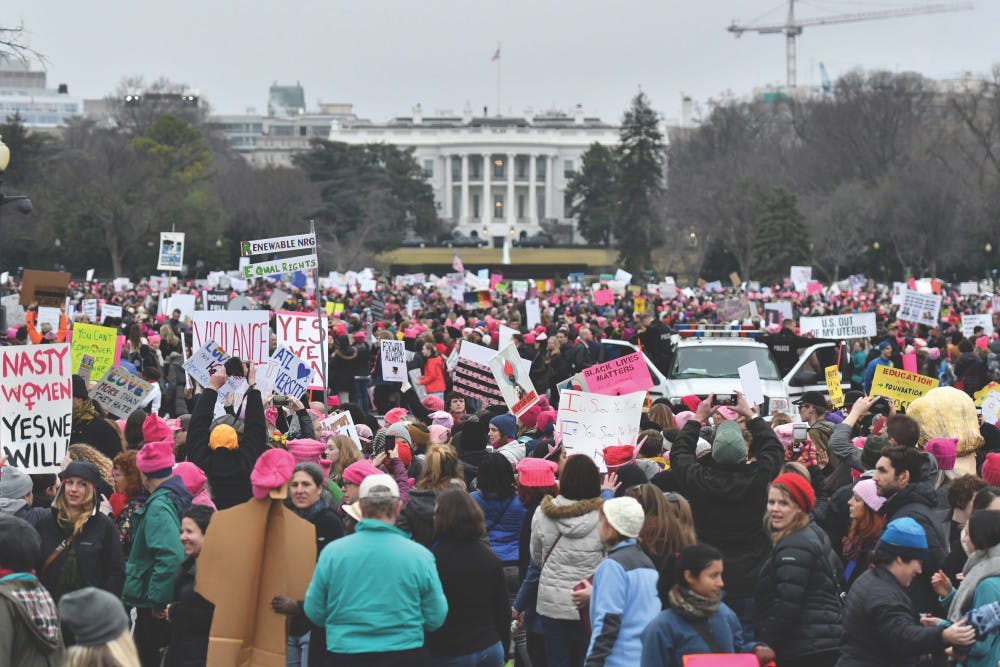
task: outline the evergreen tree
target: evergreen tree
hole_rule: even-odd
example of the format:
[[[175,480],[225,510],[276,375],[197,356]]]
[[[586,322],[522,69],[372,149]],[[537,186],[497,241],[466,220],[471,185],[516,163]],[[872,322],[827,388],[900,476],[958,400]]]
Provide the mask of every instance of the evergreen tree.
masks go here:
[[[633,273],[650,268],[652,263],[651,249],[660,239],[658,208],[663,192],[663,170],[665,154],[664,138],[658,127],[658,117],[641,91],[633,100],[631,107],[625,114],[621,130],[619,147],[618,212],[614,231],[618,240],[619,262],[625,269]]]
[[[577,228],[580,233],[589,243],[610,248],[614,226],[618,212],[617,193],[618,167],[615,151],[610,147],[595,143],[582,156],[582,167],[572,178],[567,189],[571,202],[570,215],[577,219]]]
[[[753,278],[772,284],[787,276],[790,266],[803,263],[810,255],[804,217],[798,208],[796,196],[786,188],[780,186],[766,189],[763,193],[754,239],[754,256],[756,260],[753,272]]]

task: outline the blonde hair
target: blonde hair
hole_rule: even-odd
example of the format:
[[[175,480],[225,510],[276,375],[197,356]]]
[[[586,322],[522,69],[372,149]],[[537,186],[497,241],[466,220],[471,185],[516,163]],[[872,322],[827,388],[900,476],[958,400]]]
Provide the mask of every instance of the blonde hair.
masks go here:
[[[73,525],[73,537],[78,536],[91,517],[96,506],[96,492],[92,483],[88,480],[84,480],[87,492],[80,509],[76,511],[72,510],[67,504],[64,493],[60,490],[53,502],[53,506],[57,511],[57,519],[59,523]]]
[[[339,477],[342,473],[344,469],[353,463],[361,460],[361,453],[352,439],[346,435],[339,434],[330,437],[328,443],[336,446],[339,455],[337,460],[333,465],[330,472],[330,477]]]
[[[416,489],[425,489],[440,490],[445,488],[454,480],[459,480],[464,488],[464,478],[462,470],[462,466],[454,449],[447,445],[430,445],[427,450],[421,477],[416,483]]]
[[[792,497],[788,489],[782,484],[772,484],[770,488],[778,490],[796,513],[786,527],[779,531],[773,530],[769,515],[766,511],[763,519],[765,530],[771,538],[773,544],[777,544],[787,536],[804,528],[808,525],[810,518],[808,514],[804,512],[798,504]]]
[[[64,667],[141,667],[137,651],[128,629],[117,637],[104,644],[96,646],[82,646],[78,645],[67,647],[65,657]]]
[[[171,325],[165,323],[160,327],[159,332],[162,340],[172,346],[180,346],[180,340],[175,333]]]

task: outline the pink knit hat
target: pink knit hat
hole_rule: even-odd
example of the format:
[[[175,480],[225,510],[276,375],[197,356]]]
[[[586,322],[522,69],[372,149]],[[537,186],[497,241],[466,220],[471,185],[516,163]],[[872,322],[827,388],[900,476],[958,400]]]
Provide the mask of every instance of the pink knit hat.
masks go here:
[[[183,481],[186,489],[193,495],[192,504],[197,505],[201,505],[217,509],[206,490],[205,489],[207,478],[205,474],[198,466],[193,463],[185,461],[177,464],[174,468],[174,475],[180,477]]]
[[[170,471],[175,463],[174,444],[172,439],[145,443],[138,451],[136,457],[136,466],[139,471],[148,475],[152,473],[162,473],[150,476],[164,477],[163,471]]]
[[[857,495],[869,508],[876,512],[880,510],[886,499],[878,495],[877,490],[877,486],[874,480],[870,478],[859,481],[853,486],[853,493]]]
[[[421,402],[423,406],[429,411],[434,412],[444,410],[444,402],[442,398],[432,395],[428,395]]]
[[[559,465],[552,460],[530,457],[517,462],[516,468],[518,475],[518,482],[521,486],[528,487],[544,488],[556,485],[555,473]]]
[[[367,459],[364,459],[350,464],[344,471],[342,477],[345,482],[360,485],[364,478],[374,474],[380,474],[383,472],[377,468]]]
[[[309,462],[318,462],[326,448],[325,443],[315,439],[304,438],[287,441],[286,445],[288,452],[292,454],[296,463]]]
[[[536,427],[538,431],[544,434],[547,430],[549,426],[555,424],[558,414],[552,410],[542,410],[539,414],[536,421]]]
[[[940,437],[930,439],[924,448],[928,453],[932,454],[937,462],[939,470],[944,471],[948,471],[953,470],[956,462],[958,438],[949,438]]]
[[[986,457],[981,470],[981,477],[986,483],[992,486],[996,486],[1000,485],[1000,453],[994,452],[990,452]]]
[[[541,412],[541,407],[536,404],[532,406],[518,417],[518,419],[526,428],[531,429],[536,428],[538,418]]]
[[[355,428],[358,435],[359,440],[363,443],[370,443],[373,438],[373,434],[370,427],[365,424],[357,424]]]
[[[695,413],[690,411],[683,411],[676,414],[674,418],[675,424],[678,429],[681,429],[689,421],[695,417]]]
[[[450,438],[450,430],[441,425],[437,424],[433,424],[429,426],[430,440],[430,444],[447,444]]]
[[[398,407],[390,410],[384,415],[384,422],[386,426],[396,423],[409,414],[405,408]]]
[[[429,417],[433,425],[438,425],[450,430],[454,427],[454,419],[451,414],[442,410],[443,411],[436,411],[429,414]]]
[[[255,498],[260,499],[266,498],[271,490],[280,488],[291,479],[295,465],[295,459],[288,451],[277,448],[266,450],[258,459],[250,476],[252,491]]]
[[[172,439],[172,432],[168,424],[161,418],[158,415],[154,414],[147,417],[144,421],[142,427],[144,442],[154,442],[164,440]]]

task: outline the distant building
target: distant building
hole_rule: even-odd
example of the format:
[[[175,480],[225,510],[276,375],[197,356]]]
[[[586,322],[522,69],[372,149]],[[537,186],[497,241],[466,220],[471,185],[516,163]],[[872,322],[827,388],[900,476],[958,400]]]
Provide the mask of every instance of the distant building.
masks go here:
[[[46,71],[32,70],[29,64],[16,60],[0,60],[0,120],[5,121],[15,116],[19,117],[23,125],[29,129],[47,131],[54,130],[65,125],[68,119],[83,115],[83,99],[70,96],[67,85],[61,83],[55,90],[47,87]]]
[[[575,222],[569,215],[566,188],[575,171],[581,167],[581,155],[594,143],[613,145],[619,141],[619,127],[586,116],[580,104],[571,112],[550,111],[536,114],[529,111],[518,117],[475,116],[468,104],[461,116],[446,111],[425,115],[418,104],[411,116],[394,118],[386,123],[362,125],[335,121],[329,133],[329,140],[353,144],[385,143],[415,150],[415,156],[434,192],[441,218],[456,225],[455,234],[484,238],[497,247],[508,237],[520,239],[543,232],[543,222],[575,230]],[[582,241],[574,232],[569,241]]]

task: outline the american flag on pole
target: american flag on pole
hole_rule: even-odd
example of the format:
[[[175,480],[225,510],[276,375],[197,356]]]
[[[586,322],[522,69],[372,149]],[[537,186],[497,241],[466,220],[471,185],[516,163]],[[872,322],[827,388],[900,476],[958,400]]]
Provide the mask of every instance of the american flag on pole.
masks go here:
[[[464,266],[456,250],[454,254],[453,259],[452,266],[455,271],[460,273],[464,273]]]
[[[495,52],[491,58],[491,62],[499,61],[501,57],[501,53],[500,46],[498,43],[498,46]]]

